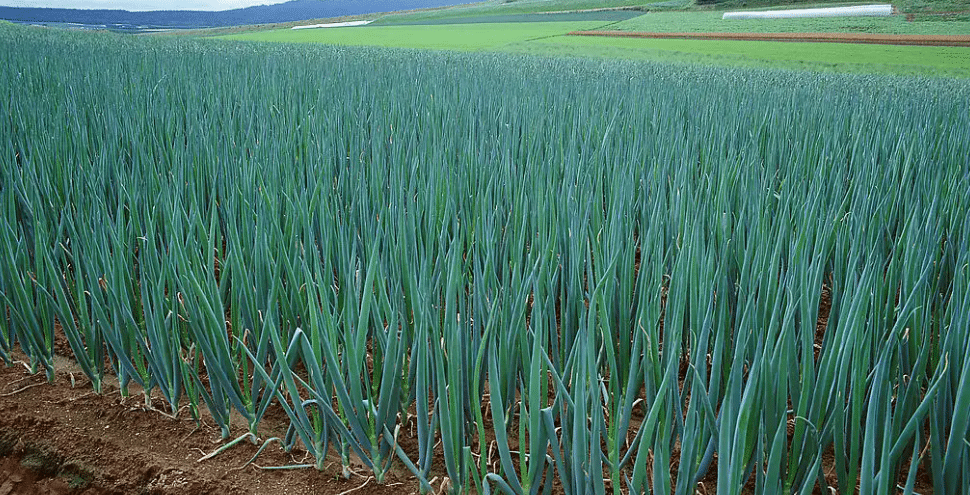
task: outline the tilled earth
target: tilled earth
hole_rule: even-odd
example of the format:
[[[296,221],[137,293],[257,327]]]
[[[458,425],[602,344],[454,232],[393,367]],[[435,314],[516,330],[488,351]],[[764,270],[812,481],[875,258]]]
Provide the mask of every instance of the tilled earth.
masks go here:
[[[199,458],[224,444],[217,427],[205,423],[198,425],[190,419],[173,419],[146,407],[143,393],[132,388],[130,397],[122,398],[116,385],[105,384],[102,395],[95,394],[83,374],[70,370],[71,362],[63,362],[53,384],[48,384],[43,373],[29,374],[24,365],[0,366],[0,495],[81,494],[335,494],[346,493],[408,494],[418,492],[418,485],[407,471],[393,470],[383,485],[377,485],[363,466],[350,466],[355,473],[345,480],[339,462],[329,462],[323,472],[312,469],[288,470],[262,470],[252,465],[240,469],[256,452],[258,446],[244,441],[208,460],[199,462]],[[299,464],[306,454],[297,450],[287,454],[273,443],[254,462],[261,467]],[[288,423],[282,411],[271,411],[260,425],[261,433],[268,437],[282,435]],[[233,436],[245,433],[240,417]],[[154,400],[153,408],[164,409],[161,400]]]

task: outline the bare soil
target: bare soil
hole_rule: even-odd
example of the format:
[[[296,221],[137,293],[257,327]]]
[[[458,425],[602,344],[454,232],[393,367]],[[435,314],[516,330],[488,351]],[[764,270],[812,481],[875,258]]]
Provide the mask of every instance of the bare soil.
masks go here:
[[[912,35],[890,34],[850,33],[728,33],[706,32],[695,33],[677,32],[664,33],[648,32],[604,31],[575,31],[568,34],[578,36],[596,36],[634,38],[715,40],[770,41],[799,42],[819,42],[873,44],[906,45],[937,46],[955,46],[966,47],[970,46],[970,35]]]
[[[342,494],[409,494],[418,492],[418,483],[405,471],[392,471],[383,485],[378,485],[363,466],[350,466],[359,473],[344,479],[339,461],[330,462],[322,472],[312,469],[278,471],[262,470],[252,465],[240,469],[256,452],[258,446],[245,441],[206,461],[197,460],[224,444],[218,428],[210,424],[197,425],[191,419],[173,419],[146,407],[143,393],[133,390],[130,397],[122,398],[116,384],[105,384],[102,395],[95,394],[83,374],[71,369],[71,363],[62,359],[54,383],[48,384],[43,373],[29,374],[24,366],[0,366],[0,495],[125,494]],[[305,453],[297,449],[288,454],[273,444],[264,451],[254,463],[260,466],[281,466],[301,463]],[[288,422],[281,410],[269,414],[260,425],[260,430],[277,435],[285,430]],[[236,435],[245,433],[241,420]],[[152,407],[164,408],[160,400]]]

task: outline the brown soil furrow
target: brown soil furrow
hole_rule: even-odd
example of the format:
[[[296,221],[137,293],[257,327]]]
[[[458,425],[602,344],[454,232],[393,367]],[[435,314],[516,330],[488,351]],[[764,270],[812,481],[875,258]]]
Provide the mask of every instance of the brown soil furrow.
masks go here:
[[[678,32],[661,33],[649,32],[602,31],[575,31],[567,34],[578,36],[595,36],[637,38],[672,39],[764,41],[848,43],[934,46],[949,46],[970,47],[970,35],[906,35],[855,33],[730,33],[700,32],[696,33]]]

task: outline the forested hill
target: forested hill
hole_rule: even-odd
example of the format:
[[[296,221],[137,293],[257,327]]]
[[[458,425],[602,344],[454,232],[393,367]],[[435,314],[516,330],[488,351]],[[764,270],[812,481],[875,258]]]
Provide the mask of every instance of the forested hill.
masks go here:
[[[98,10],[51,8],[29,8],[0,6],[0,19],[22,22],[51,23],[75,23],[84,25],[174,27],[188,28],[215,27],[286,22],[308,19],[313,19],[442,6],[468,3],[472,0],[294,0],[280,4],[255,6],[246,8],[222,11],[152,11]]]

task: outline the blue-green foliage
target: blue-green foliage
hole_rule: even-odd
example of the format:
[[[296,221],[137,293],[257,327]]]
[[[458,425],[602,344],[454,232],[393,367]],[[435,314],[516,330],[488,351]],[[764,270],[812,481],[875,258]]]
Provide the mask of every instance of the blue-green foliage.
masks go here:
[[[293,423],[283,445],[301,442],[318,458],[355,453],[380,479],[393,462],[403,462],[427,489],[434,457],[458,490],[540,493],[551,490],[554,477],[568,493],[638,492],[690,494],[701,479],[721,493],[737,493],[746,483],[758,493],[889,492],[914,489],[918,474],[928,473],[939,494],[969,491],[970,343],[970,84],[949,80],[873,77],[484,55],[131,38],[2,27],[0,45],[0,358],[9,363],[17,351],[51,376],[55,321],[96,388],[108,372],[162,394],[173,410],[202,403],[229,436],[229,410],[240,412],[254,433],[269,403],[279,400]],[[416,434],[417,451],[405,451],[397,439]]]

